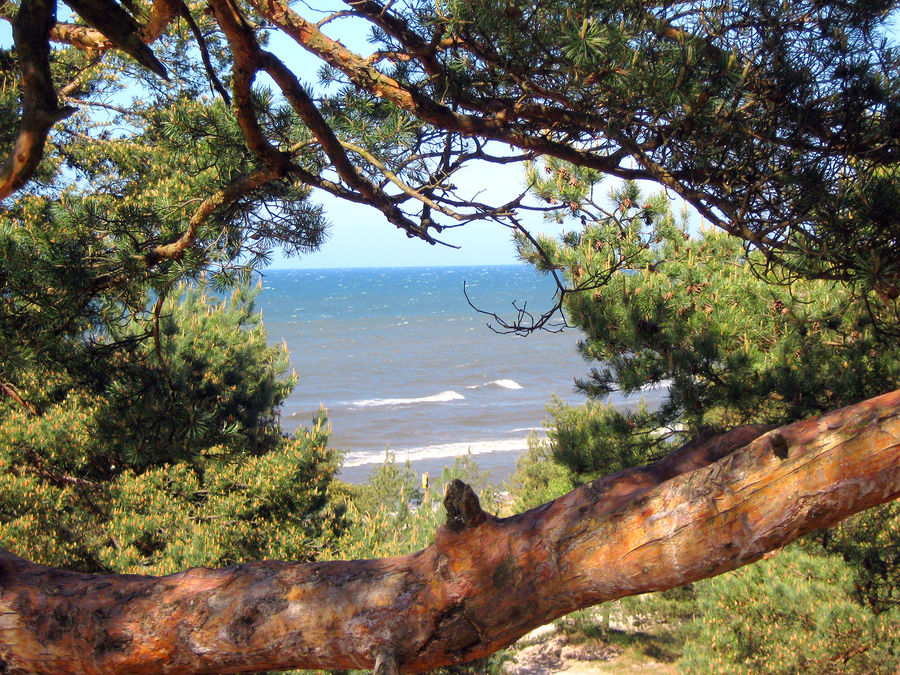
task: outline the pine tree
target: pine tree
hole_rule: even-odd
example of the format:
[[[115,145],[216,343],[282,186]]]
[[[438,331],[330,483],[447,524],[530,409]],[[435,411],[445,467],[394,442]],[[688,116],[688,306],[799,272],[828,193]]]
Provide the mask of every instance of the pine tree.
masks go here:
[[[217,309],[183,338],[169,317],[191,325],[171,304],[204,278],[220,294],[247,280],[275,246],[303,252],[323,241],[325,221],[311,190],[370,206],[407,234],[435,245],[444,228],[487,218],[520,232],[526,257],[572,284],[560,284],[561,303],[585,317],[586,354],[609,362],[583,382],[592,394],[671,381],[670,396],[661,410],[560,412],[557,446],[572,445],[567,460],[579,482],[613,459],[614,438],[631,438],[623,465],[668,449],[669,440],[752,421],[776,424],[897,385],[893,342],[900,329],[900,265],[896,203],[900,67],[889,23],[897,8],[893,2],[600,2],[361,2],[321,18],[277,0],[142,1],[70,0],[60,22],[53,0],[8,0],[0,4],[0,18],[13,23],[14,50],[0,53],[0,148],[8,158],[0,169],[0,405],[18,425],[7,425],[2,457],[12,505],[0,513],[33,539],[34,555],[89,569],[157,569],[277,550],[243,527],[222,527],[222,540],[183,525],[238,513],[254,524],[270,519],[299,528],[289,542],[318,541],[322,489],[330,475],[319,423],[294,445],[282,439],[268,407],[281,397],[277,361],[266,349],[243,348],[213,314],[253,329],[240,311]],[[497,617],[493,591],[460,600],[463,587],[410,582],[394,599],[435,614],[386,645],[352,640],[326,655],[349,666],[377,661],[383,670],[457,661],[506,641],[532,620],[574,607],[570,599],[543,607],[531,597]],[[491,205],[457,187],[457,176],[470,164],[532,160],[551,157],[537,188],[549,202],[538,208],[516,193]],[[713,235],[688,242],[659,199],[645,202],[629,183],[609,214],[585,207],[600,176],[652,181],[680,195],[710,223],[744,245]],[[56,627],[14,643],[41,642],[40,655],[66,652],[66,667],[107,670],[107,647],[128,648],[105,633],[108,614],[89,613],[100,642],[71,652],[57,643],[72,636]],[[451,553],[475,552],[482,561],[498,540],[472,542],[474,528],[488,522],[472,492],[453,482]],[[559,246],[532,247],[519,215],[535,208],[585,219]],[[884,551],[848,548],[843,535],[822,543],[872,567],[858,587],[873,607],[889,598]],[[504,552],[495,574],[472,563],[463,573],[502,590],[507,603],[519,580],[537,571]],[[843,515],[892,497],[889,467],[865,479],[880,487],[826,511]],[[329,565],[318,589],[359,569],[366,589],[385,580],[392,564]],[[227,353],[203,338],[211,331],[253,362],[261,382],[233,381]],[[233,671],[253,663],[294,665],[269,639],[260,649],[229,652]],[[354,21],[372,28],[373,53],[356,53],[333,37]],[[289,67],[294,44],[324,63],[316,86]],[[90,611],[66,599],[28,629]],[[240,637],[264,613],[284,604],[276,601],[235,617]],[[252,568],[272,576],[321,568],[260,564]],[[161,510],[159,494],[173,507],[158,520],[120,515]],[[538,532],[539,512],[508,522]],[[6,575],[27,565],[0,551]],[[289,496],[301,482],[313,492],[308,503]],[[844,469],[869,467],[859,450]],[[454,566],[440,556],[428,579]],[[274,32],[294,43],[287,50],[268,38]],[[730,548],[724,566],[748,560]],[[25,670],[47,670],[20,653]],[[404,558],[413,571],[425,558]],[[274,484],[254,482],[270,470]],[[114,598],[108,612],[126,611]],[[365,597],[385,598],[382,586]]]
[[[900,352],[894,339],[881,333],[864,300],[841,283],[793,278],[790,283],[766,272],[761,254],[746,251],[735,238],[709,229],[690,236],[685,223],[674,220],[665,197],[647,198],[630,182],[613,189],[607,204],[590,199],[593,176],[551,161],[543,175],[531,170],[536,191],[545,199],[567,200],[566,216],[576,229],[558,238],[519,239],[521,256],[545,272],[556,270],[566,276],[565,315],[584,335],[579,350],[595,368],[577,384],[593,399],[582,407],[553,402],[543,453],[566,470],[570,486],[666,455],[677,438],[689,439],[745,424],[781,425],[900,386]],[[894,672],[897,641],[896,551],[900,551],[900,508],[895,502],[852,518],[834,530],[814,534],[803,552],[794,547],[783,562],[763,563],[697,586],[699,635],[689,644],[685,663],[689,672],[806,672]],[[661,405],[625,410],[600,400],[611,392],[638,397],[647,383],[665,388]],[[530,493],[546,490],[552,471],[542,468],[543,480],[529,482],[525,476],[539,470],[525,462],[515,479]]]
[[[72,366],[51,370],[48,363],[26,371],[16,390],[25,404],[6,404],[0,431],[0,482],[3,488],[0,535],[3,546],[44,563],[86,570],[161,574],[193,566],[218,566],[259,558],[311,559],[326,552],[340,529],[340,515],[329,507],[329,484],[339,464],[339,454],[327,446],[328,428],[323,415],[292,437],[283,435],[276,412],[294,384],[285,350],[270,346],[252,302],[255,292],[239,287],[226,303],[198,289],[182,287],[160,306],[159,332],[147,337],[143,321],[129,321],[100,344],[107,348],[78,370]]]
[[[328,487],[339,463],[338,453],[327,445],[328,427],[323,417],[289,439],[279,426],[278,409],[295,383],[285,351],[268,346],[250,279],[276,244],[290,253],[313,249],[323,239],[325,222],[305,186],[276,181],[260,184],[236,200],[215,200],[257,168],[244,152],[238,122],[224,102],[201,98],[190,80],[181,79],[175,91],[144,90],[125,107],[109,101],[130,67],[120,59],[102,68],[72,47],[53,52],[53,76],[58,83],[75,78],[69,96],[97,97],[99,105],[70,119],[64,135],[48,151],[38,176],[41,188],[7,199],[0,223],[0,406],[3,420],[0,424],[0,545],[41,562],[90,571],[162,573],[196,565],[217,565],[268,557],[307,559],[320,556],[340,527],[338,515],[330,509]],[[290,114],[260,92],[258,104],[271,110],[269,129],[300,139]],[[14,53],[2,52],[4,100],[15,101],[18,93]],[[174,34],[167,46],[172,56],[184,47],[184,35]]]

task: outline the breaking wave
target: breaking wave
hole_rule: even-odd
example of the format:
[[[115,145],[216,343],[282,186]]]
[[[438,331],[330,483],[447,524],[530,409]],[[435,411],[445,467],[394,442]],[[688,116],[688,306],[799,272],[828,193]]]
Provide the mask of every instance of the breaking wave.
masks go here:
[[[348,405],[359,408],[374,407],[412,405],[427,403],[440,403],[466,399],[463,395],[451,390],[447,390],[430,396],[411,398],[395,398],[365,399],[350,402]]]
[[[504,452],[521,452],[527,449],[527,437],[512,439],[473,441],[431,445],[417,448],[391,449],[390,453],[394,455],[396,462],[416,461],[445,458],[454,458],[469,453],[476,455]],[[386,460],[385,452],[350,452],[344,457],[343,467],[352,467],[375,464],[380,464]]]
[[[522,385],[511,379],[500,379],[491,381],[481,385],[473,385],[465,387],[472,390],[490,386],[512,390],[518,390],[523,389]]]

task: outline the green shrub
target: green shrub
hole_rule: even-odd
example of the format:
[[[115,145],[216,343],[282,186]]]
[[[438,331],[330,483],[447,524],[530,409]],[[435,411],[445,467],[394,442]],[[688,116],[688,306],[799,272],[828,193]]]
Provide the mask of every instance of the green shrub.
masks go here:
[[[879,613],[900,607],[900,501],[895,501],[858,514],[840,523],[833,528],[816,533],[813,538],[821,543],[826,550],[841,556],[854,572],[854,596],[874,612]]]
[[[552,500],[573,489],[574,485],[571,473],[568,469],[555,461],[549,441],[533,434],[528,440],[528,449],[517,459],[515,471],[507,482],[513,510],[519,512],[533,508]]]
[[[697,584],[698,633],[686,646],[681,668],[688,673],[896,673],[900,663],[900,612],[897,608],[877,615],[855,600],[854,570],[836,556],[811,554],[798,545],[792,545],[772,558]]]
[[[529,177],[540,197],[569,204],[568,211],[555,214],[560,221],[570,217],[575,228],[558,238],[539,237],[540,250],[524,235],[518,238],[520,256],[541,271],[564,276],[572,291],[563,296],[567,321],[584,332],[579,351],[595,367],[577,384],[592,400],[580,408],[552,402],[546,443],[530,449],[512,481],[514,502],[525,508],[594,477],[651,460],[685,439],[749,423],[787,424],[900,387],[900,341],[877,325],[897,309],[883,298],[858,293],[847,283],[775,275],[771,261],[719,231],[688,232],[686,219],[676,223],[664,195],[646,198],[635,183],[623,183],[612,190],[608,207],[595,204],[596,175],[556,160],[547,160],[542,173],[533,165]],[[823,534],[775,559],[695,586],[696,602],[689,591],[671,607],[658,598],[648,603],[664,614],[698,615],[699,634],[688,639],[685,667],[692,672],[895,672],[900,630],[896,613],[900,596],[900,518],[897,504],[870,510]],[[647,384],[661,385],[661,402],[654,410],[623,411],[600,401],[610,393],[638,396]],[[781,261],[789,265],[799,262],[789,256]]]
[[[92,369],[34,371],[19,380],[28,407],[0,398],[0,545],[37,562],[87,571],[163,574],[192,566],[218,566],[259,558],[313,559],[327,551],[340,528],[340,517],[330,506],[330,483],[339,463],[339,453],[328,447],[328,427],[323,413],[292,437],[285,437],[277,420],[277,409],[295,383],[285,349],[268,346],[259,314],[253,308],[254,291],[239,287],[228,302],[210,297],[200,289],[182,290],[163,303],[158,339],[144,335],[145,323],[134,320],[103,335],[109,346],[97,355]]]
[[[453,465],[444,469],[440,478],[431,481],[427,495],[423,490],[419,479],[408,464],[398,465],[393,453],[388,452],[384,463],[374,469],[364,485],[346,487],[343,503],[346,509],[347,528],[337,549],[341,557],[346,559],[384,557],[408,554],[426,547],[433,543],[435,532],[447,520],[442,500],[446,487],[456,478],[471,485],[478,495],[485,510],[497,512],[498,494],[488,481],[488,474],[481,471],[471,455],[457,457]]]

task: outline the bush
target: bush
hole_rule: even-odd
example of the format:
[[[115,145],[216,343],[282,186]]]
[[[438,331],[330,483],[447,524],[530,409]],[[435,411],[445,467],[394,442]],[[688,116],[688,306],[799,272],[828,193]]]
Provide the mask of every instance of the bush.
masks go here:
[[[516,469],[507,483],[514,512],[518,512],[530,509],[552,500],[573,489],[575,485],[570,471],[555,460],[551,446],[548,440],[532,435],[528,440],[528,449],[516,460]]]
[[[854,592],[859,602],[864,603],[872,612],[879,613],[900,607],[900,501],[895,501],[858,514],[840,523],[832,529],[819,532],[813,537],[827,550],[841,556],[854,572]]]
[[[796,543],[772,558],[696,584],[699,615],[697,621],[698,633],[686,646],[681,668],[689,673],[896,673],[900,663],[900,611],[896,609],[876,615],[855,600],[854,570],[836,556],[812,554]]]
[[[699,236],[690,236],[685,219],[676,223],[664,195],[646,199],[635,183],[622,183],[610,193],[610,206],[601,209],[593,200],[596,175],[549,159],[543,173],[533,167],[530,176],[538,195],[567,204],[575,229],[558,238],[540,237],[540,250],[524,235],[518,238],[520,256],[541,271],[564,275],[572,291],[563,296],[566,319],[585,333],[579,351],[596,366],[577,385],[594,400],[579,408],[553,402],[546,446],[535,448],[518,469],[513,485],[523,493],[514,497],[523,507],[556,495],[566,480],[575,485],[600,475],[649,461],[669,450],[671,443],[749,423],[781,425],[826,412],[896,388],[900,382],[900,343],[878,323],[897,307],[857,292],[846,283],[774,275],[772,263],[722,232],[701,231]],[[827,533],[814,536],[822,546],[795,547],[777,558],[697,586],[700,633],[689,641],[685,665],[691,672],[892,672],[896,666],[900,536],[897,505],[871,510]],[[636,396],[648,383],[665,387],[661,403],[655,410],[622,411],[598,401],[612,392]],[[536,462],[551,458],[556,467],[540,467]],[[792,254],[784,254],[788,267],[799,262]],[[677,612],[694,614],[684,605]]]
[[[409,464],[399,465],[392,453],[388,452],[384,463],[374,469],[366,483],[360,486],[346,486],[343,499],[348,525],[338,547],[339,555],[344,559],[386,557],[408,554],[431,545],[438,528],[446,521],[446,515],[442,501],[446,487],[456,478],[471,485],[478,495],[485,510],[497,510],[498,500],[497,492],[488,482],[487,473],[480,470],[471,455],[457,457],[452,466],[444,469],[440,478],[431,482],[427,494]]]
[[[339,453],[328,447],[328,426],[323,413],[291,438],[282,434],[276,411],[294,384],[285,350],[268,346],[259,315],[253,310],[253,290],[239,288],[227,302],[209,296],[199,289],[184,290],[163,303],[158,337],[146,336],[144,323],[135,320],[102,335],[108,348],[99,352],[91,370],[48,370],[20,380],[26,406],[0,398],[0,545],[40,563],[88,571],[163,574],[190,566],[218,566],[259,558],[313,559],[326,552],[340,529],[340,517],[329,507],[331,480],[339,464]]]

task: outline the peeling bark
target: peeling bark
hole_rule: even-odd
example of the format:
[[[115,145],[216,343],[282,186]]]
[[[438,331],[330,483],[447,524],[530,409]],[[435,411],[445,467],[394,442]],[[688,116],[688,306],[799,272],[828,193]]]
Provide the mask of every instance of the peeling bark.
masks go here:
[[[499,519],[484,513],[470,487],[454,482],[447,497],[448,520],[431,547],[402,558],[311,563],[255,562],[217,570],[195,569],[164,577],[86,575],[39,566],[7,553],[0,554],[0,672],[75,674],[212,673],[294,668],[375,668],[378,673],[415,672],[484,656],[506,645],[534,627],[573,610],[628,595],[664,589],[719,574],[748,563],[814,529],[830,526],[854,513],[900,496],[900,394],[900,390],[819,417],[770,431],[754,425],[691,443],[656,464],[620,472],[588,484],[550,503],[511,518]]]

